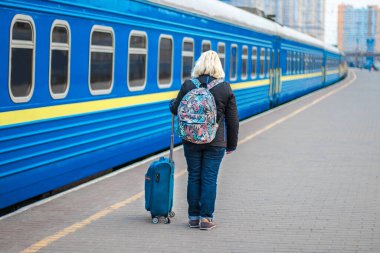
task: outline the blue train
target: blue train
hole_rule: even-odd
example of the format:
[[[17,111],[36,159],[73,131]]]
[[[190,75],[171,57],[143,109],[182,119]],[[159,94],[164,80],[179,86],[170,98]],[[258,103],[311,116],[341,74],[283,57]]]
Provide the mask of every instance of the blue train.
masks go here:
[[[195,6],[193,1],[88,0],[1,0],[0,5],[0,30],[2,34],[0,42],[0,208],[4,208],[49,191],[169,147],[170,118],[167,101],[175,97],[184,79],[189,78],[195,61],[202,52],[211,49],[218,52],[226,73],[226,80],[230,82],[236,95],[240,119],[246,118],[343,79],[347,71],[342,52],[311,37],[261,17],[256,16],[214,0],[203,0],[201,7]]]

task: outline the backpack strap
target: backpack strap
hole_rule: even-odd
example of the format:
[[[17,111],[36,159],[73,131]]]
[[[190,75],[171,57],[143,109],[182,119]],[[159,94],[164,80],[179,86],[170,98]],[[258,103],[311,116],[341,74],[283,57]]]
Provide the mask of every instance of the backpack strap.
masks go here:
[[[191,79],[192,83],[196,86],[197,89],[199,89],[201,85],[200,81],[196,78],[192,78],[194,79]]]
[[[210,90],[225,80],[222,78],[218,78],[220,79],[215,79],[209,83],[207,85],[207,89]]]

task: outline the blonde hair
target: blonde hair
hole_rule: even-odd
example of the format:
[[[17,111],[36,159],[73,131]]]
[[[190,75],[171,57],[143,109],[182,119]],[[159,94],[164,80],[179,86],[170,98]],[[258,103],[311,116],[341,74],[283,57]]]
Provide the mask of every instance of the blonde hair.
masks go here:
[[[196,60],[195,66],[192,72],[192,77],[198,77],[202,75],[209,75],[215,78],[224,78],[225,74],[220,60],[218,54],[214,51],[210,50],[203,53],[202,54],[197,61]]]

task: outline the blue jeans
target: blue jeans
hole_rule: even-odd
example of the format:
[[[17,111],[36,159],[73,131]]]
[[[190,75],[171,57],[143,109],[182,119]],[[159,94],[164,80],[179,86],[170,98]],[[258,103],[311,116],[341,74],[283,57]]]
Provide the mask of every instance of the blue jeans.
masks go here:
[[[184,144],[184,151],[188,167],[188,186],[187,191],[188,211],[189,219],[194,220],[201,218],[206,218],[213,219],[213,215],[215,206],[217,183],[217,178],[220,165],[226,149],[222,147],[215,147],[203,145]]]

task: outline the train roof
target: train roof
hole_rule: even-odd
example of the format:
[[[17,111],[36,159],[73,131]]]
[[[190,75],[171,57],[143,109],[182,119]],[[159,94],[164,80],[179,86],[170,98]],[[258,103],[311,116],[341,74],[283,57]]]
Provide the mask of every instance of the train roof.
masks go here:
[[[197,1],[183,0],[150,0],[148,1],[196,14],[198,14],[202,16],[214,18],[214,19],[245,27],[257,31],[273,35],[277,35],[281,37],[322,48],[328,51],[339,54],[341,52],[336,47],[327,44],[315,38],[285,26],[282,26],[277,23],[249,12],[225,3],[217,0],[198,0],[199,4],[194,3]]]
[[[175,8],[203,16],[210,17],[222,21],[234,24],[237,24],[241,26],[275,35],[277,32],[277,24],[265,18],[255,15],[251,14],[251,13],[217,0],[199,0],[195,1],[185,0],[149,0],[152,2]],[[198,4],[194,2],[200,2]]]

